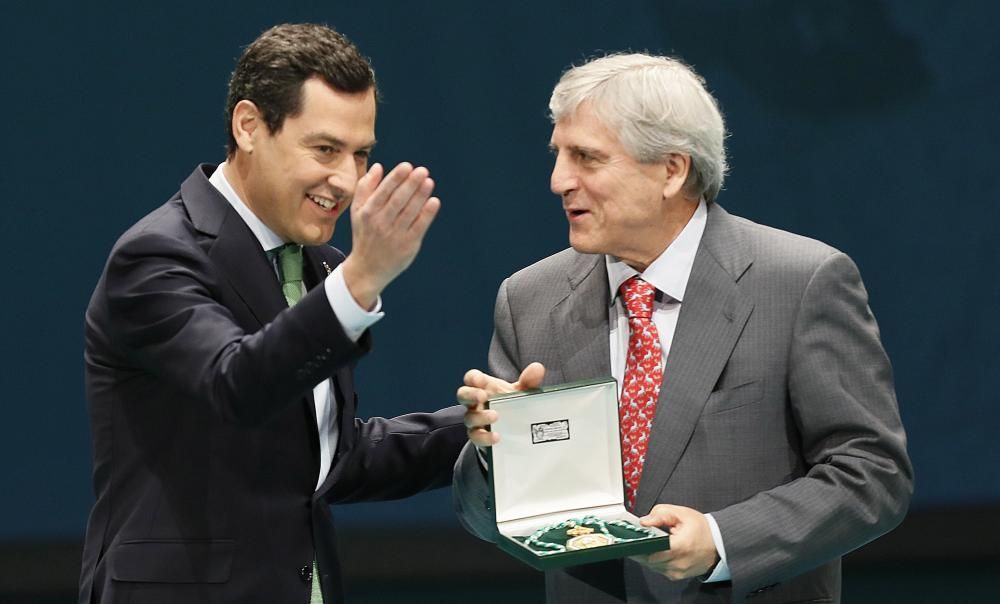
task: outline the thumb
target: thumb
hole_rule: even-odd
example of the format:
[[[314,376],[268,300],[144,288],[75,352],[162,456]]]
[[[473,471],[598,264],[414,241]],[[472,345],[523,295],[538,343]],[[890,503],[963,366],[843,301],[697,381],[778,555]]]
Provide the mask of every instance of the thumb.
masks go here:
[[[660,504],[653,507],[648,514],[639,519],[642,526],[672,527],[680,523],[681,519],[674,505]]]
[[[543,380],[545,372],[544,366],[538,362],[533,362],[526,367],[520,375],[518,380],[514,385],[515,390],[524,390],[533,389],[539,387]]]

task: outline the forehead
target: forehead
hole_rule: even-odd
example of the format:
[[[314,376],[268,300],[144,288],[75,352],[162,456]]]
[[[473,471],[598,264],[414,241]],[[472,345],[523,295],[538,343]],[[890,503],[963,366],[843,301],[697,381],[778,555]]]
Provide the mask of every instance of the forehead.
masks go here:
[[[318,78],[312,78],[302,83],[302,102],[299,114],[286,118],[286,126],[290,126],[294,129],[315,134],[322,134],[341,139],[348,139],[351,143],[368,144],[368,140],[374,138],[376,107],[374,88],[356,93],[349,93],[334,89]]]
[[[559,147],[573,146],[605,149],[609,151],[621,149],[621,145],[617,135],[603,123],[590,104],[585,102],[580,104],[574,112],[556,122],[554,126],[550,141],[552,146]]]

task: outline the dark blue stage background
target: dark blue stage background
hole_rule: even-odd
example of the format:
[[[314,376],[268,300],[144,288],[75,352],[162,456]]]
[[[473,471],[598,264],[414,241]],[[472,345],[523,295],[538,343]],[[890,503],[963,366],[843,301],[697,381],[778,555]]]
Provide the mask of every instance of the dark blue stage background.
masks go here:
[[[169,197],[196,163],[223,159],[223,108],[227,77],[241,48],[269,25],[283,21],[325,21],[346,33],[373,59],[382,91],[375,159],[389,165],[405,159],[430,167],[445,205],[416,264],[384,294],[387,317],[375,328],[376,348],[360,367],[361,412],[379,416],[448,405],[465,369],[484,366],[496,287],[507,274],[566,245],[566,230],[558,199],[549,193],[546,106],[550,89],[566,66],[598,52],[631,49],[678,53],[704,74],[729,120],[732,172],[719,201],[731,212],[828,242],[850,253],[861,266],[893,365],[917,476],[916,509],[967,504],[1000,504],[1000,409],[995,378],[1000,360],[1000,256],[998,140],[1000,136],[1000,47],[996,44],[1000,5],[980,2],[843,1],[675,2],[640,1],[499,3],[465,2],[272,2],[66,3],[41,1],[5,7],[1,21],[3,134],[0,236],[4,249],[0,442],[0,540],[81,538],[90,504],[90,438],[83,390],[82,327],[85,306],[111,244],[128,225]],[[401,503],[361,504],[336,510],[348,523],[455,525],[446,490]],[[349,249],[349,233],[343,223],[333,242]]]

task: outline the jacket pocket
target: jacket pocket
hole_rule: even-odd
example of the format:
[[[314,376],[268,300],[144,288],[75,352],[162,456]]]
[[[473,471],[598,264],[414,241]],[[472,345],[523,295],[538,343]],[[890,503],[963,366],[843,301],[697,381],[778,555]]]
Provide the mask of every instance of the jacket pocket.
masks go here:
[[[716,391],[711,393],[704,408],[704,415],[719,413],[727,411],[760,401],[763,395],[763,380],[756,380],[734,387]]]
[[[230,579],[234,540],[126,540],[114,546],[109,554],[109,567],[111,578],[117,582],[203,583],[224,583]]]

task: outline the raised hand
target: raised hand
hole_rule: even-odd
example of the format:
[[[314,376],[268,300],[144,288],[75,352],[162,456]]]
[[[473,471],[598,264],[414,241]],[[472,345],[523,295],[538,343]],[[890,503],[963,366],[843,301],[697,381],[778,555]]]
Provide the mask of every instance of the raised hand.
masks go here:
[[[350,292],[362,308],[371,308],[384,288],[412,263],[421,246],[423,238],[440,207],[440,199],[431,196],[435,184],[426,168],[403,162],[386,175],[382,166],[376,162],[359,181],[351,209],[352,249],[343,266],[344,279]]]

